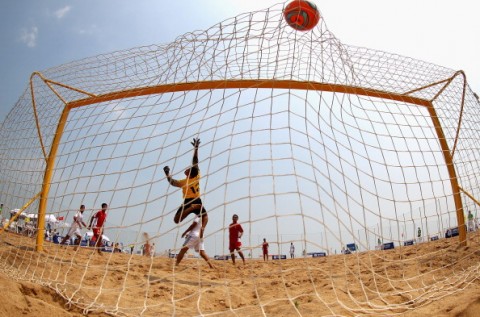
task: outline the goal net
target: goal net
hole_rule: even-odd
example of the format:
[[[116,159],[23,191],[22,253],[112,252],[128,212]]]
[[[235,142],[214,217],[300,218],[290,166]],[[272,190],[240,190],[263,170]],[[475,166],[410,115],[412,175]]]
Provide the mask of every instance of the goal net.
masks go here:
[[[387,315],[407,313],[460,291],[478,279],[479,241],[476,235],[479,191],[480,103],[469,87],[464,73],[399,55],[343,44],[327,28],[324,17],[311,32],[298,32],[284,23],[282,3],[262,11],[243,14],[200,31],[184,34],[171,43],[137,48],[92,57],[31,74],[28,86],[0,128],[0,198],[4,230],[0,236],[0,270],[15,280],[31,281],[53,289],[70,304],[87,312],[103,312],[120,316],[250,316]],[[200,138],[199,157],[201,198],[210,218],[205,230],[205,250],[216,269],[212,269],[191,250],[177,267],[174,258],[183,246],[182,234],[192,222],[192,215],[177,225],[172,219],[183,200],[181,190],[168,184],[162,167],[169,165],[173,179],[184,178],[183,171],[192,164],[192,138]],[[58,245],[58,238],[66,235],[81,204],[87,206],[83,217],[86,223],[105,201],[108,205],[101,256],[89,244],[89,230],[83,229],[80,249]],[[235,213],[244,230],[241,247],[247,263],[233,265],[229,256],[229,226]],[[269,243],[269,262],[263,260],[262,240]]]

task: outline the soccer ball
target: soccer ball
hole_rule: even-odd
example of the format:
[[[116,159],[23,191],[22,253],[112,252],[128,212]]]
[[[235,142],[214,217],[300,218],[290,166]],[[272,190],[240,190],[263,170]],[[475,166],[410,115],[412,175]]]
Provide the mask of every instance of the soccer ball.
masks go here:
[[[299,31],[308,31],[314,28],[318,23],[320,19],[320,14],[315,4],[309,1],[303,0],[294,0],[288,4],[285,8],[283,13],[285,19],[289,26]]]

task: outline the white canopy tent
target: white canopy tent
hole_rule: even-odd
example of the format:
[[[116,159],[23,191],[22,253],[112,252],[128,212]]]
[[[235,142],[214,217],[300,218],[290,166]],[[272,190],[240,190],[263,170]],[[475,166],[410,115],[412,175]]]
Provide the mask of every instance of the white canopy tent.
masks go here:
[[[56,217],[52,214],[48,214],[44,216],[46,217],[45,218],[46,222],[55,223],[58,221]],[[37,219],[38,217],[38,215],[36,214],[25,214],[27,215],[22,215],[22,217],[32,219]]]
[[[11,214],[15,214],[19,212],[21,210],[19,209],[14,209],[10,211]]]

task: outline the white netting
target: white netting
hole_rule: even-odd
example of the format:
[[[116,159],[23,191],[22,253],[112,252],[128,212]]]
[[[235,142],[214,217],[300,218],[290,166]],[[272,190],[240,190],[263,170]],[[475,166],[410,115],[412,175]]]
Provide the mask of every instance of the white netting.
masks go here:
[[[323,19],[311,32],[297,32],[284,22],[281,4],[262,11],[244,14],[216,25],[207,30],[185,34],[170,44],[149,46],[92,57],[33,74],[29,86],[5,120],[0,131],[0,195],[3,219],[10,217],[9,211],[27,206],[10,230],[25,233],[37,215],[49,157],[54,162],[47,199],[47,228],[65,235],[73,216],[81,204],[87,205],[86,220],[105,202],[110,204],[105,231],[112,244],[119,243],[129,254],[106,253],[101,258],[85,246],[77,251],[44,241],[43,252],[35,252],[39,241],[10,232],[1,234],[0,268],[13,278],[33,281],[52,288],[69,302],[87,311],[102,311],[117,315],[237,315],[246,316],[389,315],[411,311],[461,290],[478,279],[478,240],[469,232],[469,248],[457,248],[459,239],[444,239],[449,229],[458,227],[458,217],[469,210],[477,219],[479,140],[479,102],[469,88],[462,73],[403,56],[345,45],[329,31]],[[191,221],[191,216],[178,226],[171,220],[181,201],[180,190],[167,184],[162,168],[169,164],[175,178],[182,178],[183,169],[191,164],[193,137],[202,138],[199,151],[202,198],[209,215],[205,239],[207,253],[212,257],[228,254],[228,228],[232,214],[237,213],[245,230],[242,242],[248,265],[239,271],[226,261],[214,261],[218,269],[210,271],[202,259],[184,259],[178,269],[167,255],[178,253],[183,243],[181,235]],[[271,255],[287,255],[292,242],[296,247],[296,260],[276,261],[267,268],[260,259],[262,238],[268,239]],[[155,257],[135,255],[146,242],[144,232],[155,245]],[[344,250],[349,247],[357,250],[350,254]],[[380,250],[394,244],[395,250]]]

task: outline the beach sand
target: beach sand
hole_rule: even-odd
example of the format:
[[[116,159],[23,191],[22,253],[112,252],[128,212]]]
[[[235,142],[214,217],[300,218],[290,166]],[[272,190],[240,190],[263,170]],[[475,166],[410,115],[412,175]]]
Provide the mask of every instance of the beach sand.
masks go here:
[[[3,231],[0,236],[0,316],[112,316],[197,316],[201,315],[228,316],[449,316],[480,316],[480,233],[469,233],[467,246],[460,246],[458,237],[422,243],[406,247],[398,247],[393,250],[361,252],[348,255],[331,255],[326,257],[263,261],[248,259],[245,266],[239,259],[234,267],[231,261],[211,260],[216,268],[211,270],[202,259],[192,258],[184,259],[179,267],[174,267],[174,260],[164,257],[151,258],[135,255],[106,253],[100,255],[85,247],[76,252],[71,248],[46,243],[44,252],[34,252],[35,240]]]

